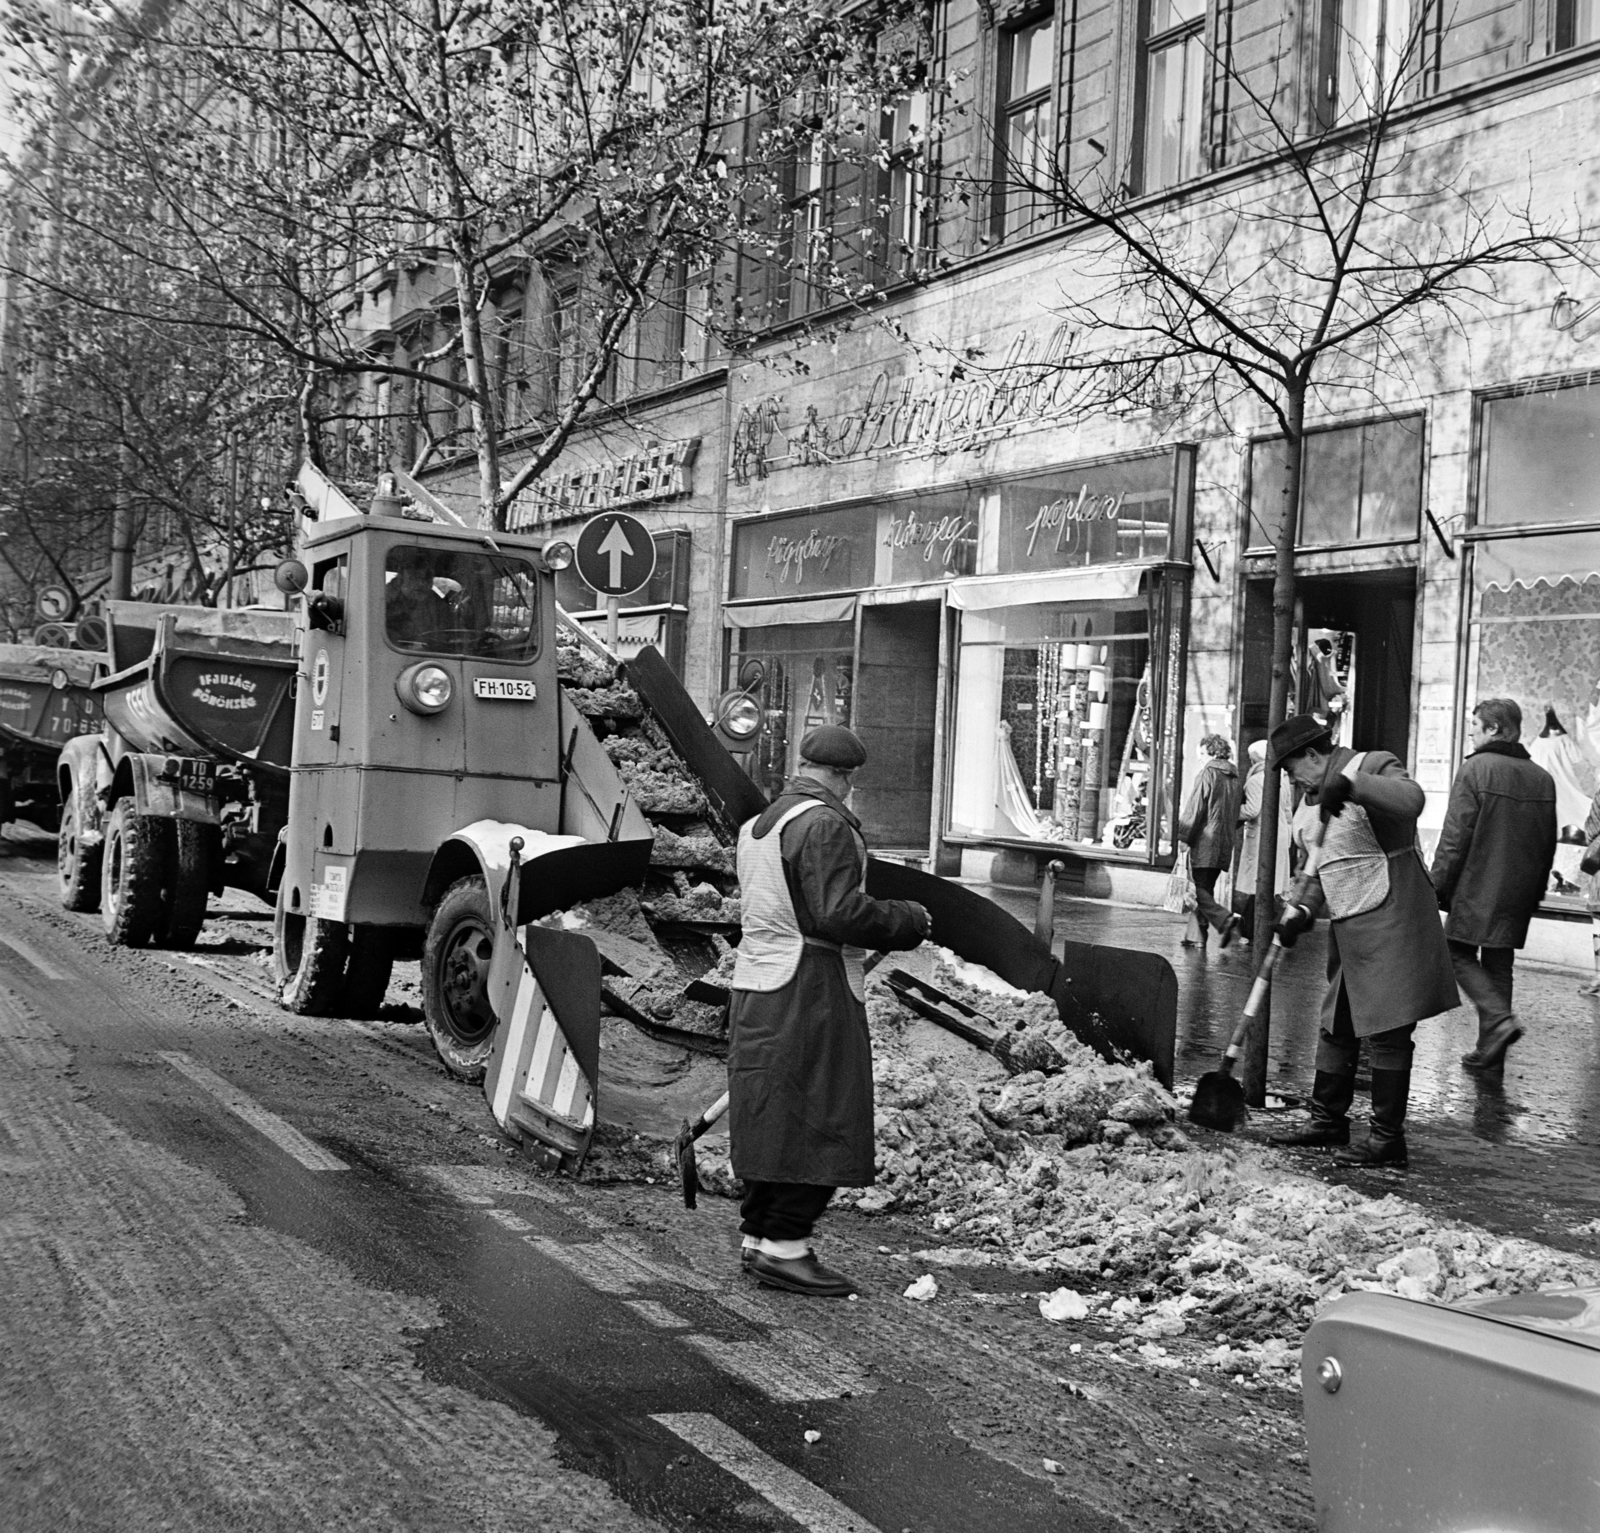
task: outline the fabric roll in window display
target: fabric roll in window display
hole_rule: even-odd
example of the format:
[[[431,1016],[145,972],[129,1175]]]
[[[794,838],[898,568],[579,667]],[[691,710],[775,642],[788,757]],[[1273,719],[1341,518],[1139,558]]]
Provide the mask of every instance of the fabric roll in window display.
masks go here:
[[[952,820],[954,833],[1066,845],[1090,845],[1138,855],[1146,852],[1151,760],[1150,656],[1144,609],[1121,612],[1105,609],[1089,615],[1035,607],[993,616],[970,614],[962,648]]]
[[[1600,780],[1600,532],[1485,541],[1475,552],[1475,698],[1512,697],[1523,712],[1523,742],[1532,757],[1555,778],[1561,839],[1548,896],[1574,898],[1586,892],[1578,866],[1583,852],[1582,827]]]

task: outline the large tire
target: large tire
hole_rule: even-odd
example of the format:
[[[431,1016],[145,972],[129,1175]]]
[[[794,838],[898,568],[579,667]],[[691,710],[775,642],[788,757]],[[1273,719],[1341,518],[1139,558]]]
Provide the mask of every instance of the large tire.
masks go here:
[[[452,883],[433,912],[425,937],[421,967],[425,1020],[440,1059],[451,1074],[472,1083],[483,1079],[491,1052],[496,1019],[490,1007],[487,985],[494,935],[494,923],[485,881],[479,874]]]
[[[280,987],[280,1004],[296,1015],[329,1016],[339,1014],[348,948],[346,925],[289,912],[284,909],[284,892],[280,890],[274,929],[274,963]]]
[[[162,910],[154,935],[158,946],[175,949],[186,949],[193,946],[204,924],[211,876],[211,859],[215,835],[213,826],[188,820],[176,820],[174,824],[173,848],[168,863],[168,880],[163,892]]]
[[[352,1018],[368,1018],[376,1016],[385,1000],[394,962],[392,933],[387,928],[365,925],[353,925],[349,928],[348,957],[342,993],[342,1013]]]
[[[125,797],[115,805],[106,823],[101,870],[101,915],[106,936],[115,944],[138,947],[148,944],[161,916],[172,851],[172,821],[166,818],[136,814],[133,802]]]
[[[84,847],[81,843],[82,806],[78,790],[74,784],[63,805],[58,833],[58,886],[63,909],[76,912],[94,912],[100,908],[100,888],[103,845]]]

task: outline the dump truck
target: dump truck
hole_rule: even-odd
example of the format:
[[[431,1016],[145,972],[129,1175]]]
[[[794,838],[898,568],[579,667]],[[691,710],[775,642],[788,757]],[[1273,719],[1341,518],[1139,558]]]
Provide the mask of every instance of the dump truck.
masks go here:
[[[393,514],[387,504],[375,515],[340,507],[305,530],[301,556],[279,569],[279,585],[300,603],[302,643],[284,857],[275,900],[274,952],[283,1005],[300,1013],[359,1015],[379,1004],[396,958],[419,957],[425,1022],[444,1067],[463,1080],[494,1080],[501,1126],[567,1161],[581,1159],[593,1128],[601,1005],[667,1038],[674,1028],[605,982],[627,963],[627,939],[594,929],[561,929],[575,908],[634,890],[655,937],[694,973],[739,939],[733,848],[738,825],[765,805],[661,656],[649,648],[622,667],[601,645],[561,624],[553,581],[573,556],[566,541],[475,528]],[[1155,956],[1095,948],[1057,958],[1048,940],[971,891],[908,866],[871,860],[868,891],[927,904],[938,941],[1022,988],[1051,993],[1068,1025],[1103,1052],[1147,1057],[1170,1083],[1176,990],[1169,966]]]
[[[108,634],[104,673],[91,686],[105,716],[102,730],[72,739],[58,756],[57,779],[62,808],[58,847],[59,895],[67,910],[100,911],[107,936],[120,945],[192,946],[204,923],[208,896],[233,886],[269,899],[271,871],[288,810],[292,704],[297,655],[293,618],[286,611],[221,609],[114,601],[106,603]]]
[[[64,744],[102,728],[99,701],[90,689],[101,657],[78,650],[27,644],[0,644],[0,824],[24,819],[48,831],[57,829],[61,804],[55,764]]]
[[[1600,1525],[1600,1486],[1592,1469],[1600,1422],[1600,1288],[1571,1287],[1439,1305],[1376,1292],[1348,1293],[1326,1307],[1308,1331],[1302,1347],[1302,1390],[1317,1527],[1323,1533],[1588,1533]]]

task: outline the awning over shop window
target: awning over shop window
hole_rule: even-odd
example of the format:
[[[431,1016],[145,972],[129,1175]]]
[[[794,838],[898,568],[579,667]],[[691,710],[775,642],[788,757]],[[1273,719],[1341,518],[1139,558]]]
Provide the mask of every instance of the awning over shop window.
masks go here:
[[[939,601],[945,589],[945,582],[915,585],[879,588],[861,593],[860,600],[864,606],[884,606]]]
[[[774,626],[846,622],[855,620],[856,596],[848,596],[741,606],[727,606],[722,610],[726,627],[742,629]]]
[[[1022,575],[979,576],[953,581],[948,588],[949,605],[964,610],[982,610],[1068,601],[1100,602],[1135,597],[1139,593],[1141,578],[1146,570],[1160,567],[1159,561],[1086,567]]]

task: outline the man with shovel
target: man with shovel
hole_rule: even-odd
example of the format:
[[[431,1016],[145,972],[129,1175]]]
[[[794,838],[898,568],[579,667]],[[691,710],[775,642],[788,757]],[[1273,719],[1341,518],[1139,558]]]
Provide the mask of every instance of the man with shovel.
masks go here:
[[[1269,770],[1284,769],[1317,807],[1326,826],[1317,876],[1309,881],[1304,903],[1287,905],[1275,931],[1284,946],[1290,947],[1324,909],[1330,917],[1328,989],[1324,999],[1309,1124],[1274,1138],[1273,1143],[1306,1146],[1346,1146],[1333,1157],[1344,1165],[1405,1167],[1408,1159],[1404,1134],[1415,1024],[1459,1004],[1450,954],[1440,923],[1434,890],[1416,844],[1416,825],[1426,797],[1393,754],[1334,747],[1329,726],[1310,714],[1290,717],[1271,734]],[[1366,1038],[1372,1066],[1372,1128],[1365,1144],[1349,1146],[1349,1120],[1359,1047]]]
[[[813,1296],[847,1297],[855,1288],[848,1278],[822,1265],[811,1248],[812,1229],[838,1186],[870,1186],[875,1175],[875,1131],[871,1049],[864,1000],[863,949],[904,950],[916,947],[932,928],[929,912],[916,902],[870,899],[864,892],[867,853],[858,821],[848,808],[853,774],[867,760],[864,745],[850,729],[828,725],[810,731],[801,742],[799,771],[765,812],[741,828],[737,854],[743,930],[730,989],[729,1114],[732,1168],[747,1188],[741,1208],[745,1266],[765,1285]]]

